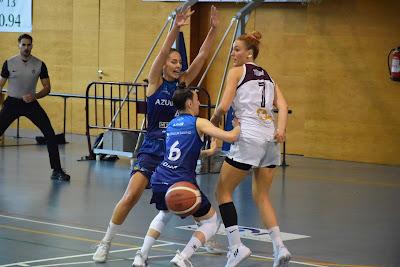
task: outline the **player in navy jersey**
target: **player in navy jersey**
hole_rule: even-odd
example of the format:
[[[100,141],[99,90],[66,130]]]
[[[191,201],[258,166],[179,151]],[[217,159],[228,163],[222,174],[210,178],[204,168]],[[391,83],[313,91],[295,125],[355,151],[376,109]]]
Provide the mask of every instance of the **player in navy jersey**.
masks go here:
[[[195,171],[197,160],[201,153],[208,153],[205,151],[201,151],[205,134],[209,136],[229,142],[233,142],[237,140],[240,130],[239,122],[235,121],[233,130],[228,132],[216,127],[209,121],[205,119],[195,117],[198,115],[200,103],[195,88],[183,88],[175,91],[173,98],[173,102],[179,113],[169,124],[167,129],[166,148],[166,152],[163,160],[156,169],[151,178],[151,184],[153,192],[151,203],[155,203],[159,213],[153,220],[150,225],[143,244],[142,248],[138,251],[132,266],[141,267],[147,266],[147,261],[149,250],[161,233],[173,214],[168,211],[165,200],[165,195],[169,187],[175,183],[181,181],[186,181],[191,183],[198,187],[196,180],[196,175]],[[190,259],[194,252],[206,242],[211,237],[215,234],[219,226],[216,213],[206,196],[201,192],[202,199],[200,207],[193,215],[199,226],[182,252],[178,251],[175,256],[171,261],[172,264],[183,267],[192,266]]]
[[[137,202],[145,189],[149,186],[149,180],[154,170],[162,160],[165,152],[165,129],[170,120],[175,116],[176,110],[172,103],[172,96],[179,83],[190,84],[200,72],[207,58],[216,35],[216,28],[219,23],[216,8],[212,5],[210,19],[211,28],[198,54],[186,72],[181,72],[182,66],[181,56],[177,50],[171,48],[178,35],[181,27],[187,24],[187,20],[191,16],[193,12],[189,10],[181,11],[177,11],[174,25],[168,34],[164,43],[160,51],[156,57],[151,67],[148,78],[148,87],[146,92],[147,102],[147,133],[145,134],[144,141],[139,151],[136,162],[131,173],[131,179],[123,196],[114,209],[107,231],[93,256],[94,262],[105,262],[111,245],[111,241],[126,218],[128,214]]]
[[[232,106],[236,117],[240,120],[241,126],[240,138],[231,148],[221,170],[217,186],[217,198],[222,219],[224,223],[229,244],[228,260],[225,267],[232,267],[236,266],[250,255],[251,251],[241,243],[239,232],[237,215],[232,196],[235,189],[248,174],[250,169],[253,169],[252,191],[254,200],[258,208],[262,220],[269,232],[273,243],[274,259],[274,266],[286,266],[290,260],[291,255],[282,241],[276,215],[269,198],[268,192],[271,186],[276,165],[280,165],[280,154],[279,143],[284,143],[287,120],[287,114],[288,110],[286,101],[279,88],[264,69],[254,63],[259,51],[259,42],[261,35],[258,31],[253,33],[241,35],[234,43],[231,55],[234,67],[228,73],[223,97],[211,120],[217,126],[223,114]],[[277,107],[279,111],[276,126],[272,112],[273,106]]]

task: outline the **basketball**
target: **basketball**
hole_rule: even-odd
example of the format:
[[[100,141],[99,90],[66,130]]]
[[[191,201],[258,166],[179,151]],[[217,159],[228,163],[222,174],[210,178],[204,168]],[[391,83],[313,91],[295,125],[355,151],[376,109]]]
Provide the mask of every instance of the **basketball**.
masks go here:
[[[198,188],[193,184],[189,182],[181,181],[183,182],[178,182],[172,185],[168,190],[165,196],[165,200],[169,211],[176,214],[180,216],[187,216],[191,215],[196,212],[199,208],[201,203],[201,194]]]

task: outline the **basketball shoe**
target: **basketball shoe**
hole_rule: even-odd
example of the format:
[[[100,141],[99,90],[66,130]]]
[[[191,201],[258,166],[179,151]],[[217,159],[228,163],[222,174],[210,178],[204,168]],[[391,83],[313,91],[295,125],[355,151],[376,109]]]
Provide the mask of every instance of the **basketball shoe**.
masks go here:
[[[227,254],[227,257],[228,259],[226,264],[225,267],[234,267],[236,266],[251,255],[251,251],[249,248],[242,244],[238,245],[236,245],[229,248],[229,250]]]
[[[193,267],[193,266],[189,259],[184,258],[180,251],[178,249],[175,256],[170,262],[175,266],[182,267]]]
[[[284,267],[288,266],[289,262],[291,258],[291,255],[287,248],[284,246],[279,246],[275,252],[274,250],[274,260],[273,267]]]
[[[111,246],[111,242],[102,241],[97,245],[97,249],[93,256],[93,260],[97,263],[102,263],[106,262],[109,251]]]
[[[141,251],[139,250],[138,250],[134,259],[134,262],[132,264],[133,267],[146,267],[147,265],[147,257],[146,260],[143,256]]]

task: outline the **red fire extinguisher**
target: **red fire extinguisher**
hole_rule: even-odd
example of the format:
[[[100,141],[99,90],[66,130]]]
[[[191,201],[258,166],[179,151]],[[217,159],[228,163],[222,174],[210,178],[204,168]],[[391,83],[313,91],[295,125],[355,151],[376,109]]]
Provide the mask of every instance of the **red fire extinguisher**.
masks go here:
[[[388,55],[388,67],[390,78],[395,81],[400,81],[400,47],[398,47],[391,50]],[[391,61],[390,59],[391,56]]]

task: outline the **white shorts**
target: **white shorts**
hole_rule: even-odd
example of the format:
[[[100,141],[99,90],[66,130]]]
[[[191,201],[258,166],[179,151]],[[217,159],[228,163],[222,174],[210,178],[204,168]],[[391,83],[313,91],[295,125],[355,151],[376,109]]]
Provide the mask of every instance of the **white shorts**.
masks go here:
[[[272,165],[280,166],[281,162],[281,156],[280,147],[279,143],[272,141],[268,141],[250,138],[239,138],[238,141],[231,145],[230,150],[227,157],[237,162],[248,164],[254,167],[266,167]]]

